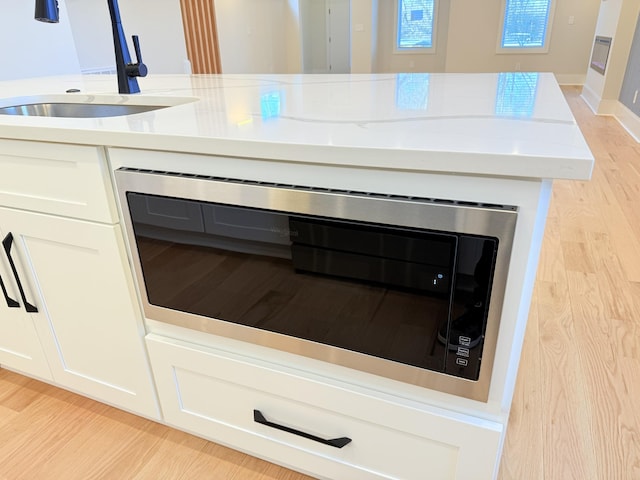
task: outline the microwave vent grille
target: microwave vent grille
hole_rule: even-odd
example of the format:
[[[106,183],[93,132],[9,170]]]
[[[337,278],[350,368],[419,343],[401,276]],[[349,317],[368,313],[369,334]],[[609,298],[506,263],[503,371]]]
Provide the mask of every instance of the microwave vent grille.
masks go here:
[[[386,194],[320,187],[294,185],[290,184],[269,182],[253,180],[247,180],[213,176],[156,170],[126,167],[122,167],[118,169],[122,171],[165,176],[179,177],[230,183],[289,189],[301,191],[308,191],[364,197],[381,198],[393,200],[414,201],[425,203],[466,207],[510,211],[516,211],[519,209],[515,206],[445,199],[420,197],[394,194]]]

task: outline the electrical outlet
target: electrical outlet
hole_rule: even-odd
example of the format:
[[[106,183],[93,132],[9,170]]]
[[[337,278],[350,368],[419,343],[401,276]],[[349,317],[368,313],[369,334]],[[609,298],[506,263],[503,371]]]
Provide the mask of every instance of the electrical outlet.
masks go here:
[[[569,25],[573,25],[575,22],[575,18],[572,14],[568,19],[568,23]]]
[[[515,69],[516,71],[520,71],[521,67],[520,61],[519,63],[518,61],[515,65]]]

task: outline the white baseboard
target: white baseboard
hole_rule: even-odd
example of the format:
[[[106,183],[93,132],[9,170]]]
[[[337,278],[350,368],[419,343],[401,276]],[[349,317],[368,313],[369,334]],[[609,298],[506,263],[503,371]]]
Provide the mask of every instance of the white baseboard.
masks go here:
[[[634,113],[623,104],[617,100],[603,100],[591,89],[586,85],[582,84],[582,90],[581,97],[593,112],[595,115],[607,115],[614,116],[623,128],[633,137],[636,142],[640,143],[640,117]]]
[[[636,142],[640,142],[640,118],[623,104],[620,102],[618,102],[617,109],[615,116],[618,121],[621,125],[636,141]]]
[[[613,115],[615,116],[618,110],[618,101],[608,99],[604,100],[585,83],[582,90],[581,96],[586,103],[596,115]]]
[[[581,97],[593,112],[594,114],[598,114],[598,106],[601,100],[600,96],[595,93],[589,86],[585,84],[582,89]]]

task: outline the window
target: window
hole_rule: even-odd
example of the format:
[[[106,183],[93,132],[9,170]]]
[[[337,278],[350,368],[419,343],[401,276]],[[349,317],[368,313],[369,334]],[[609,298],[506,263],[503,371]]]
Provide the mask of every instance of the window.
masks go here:
[[[504,8],[503,25],[500,45],[500,49],[519,49],[540,52],[546,51],[548,47],[547,42],[552,11],[552,0],[504,0]]]
[[[396,51],[401,52],[418,52],[425,53],[425,50],[433,49],[434,45],[434,24],[435,4],[436,0],[397,0],[397,22]]]

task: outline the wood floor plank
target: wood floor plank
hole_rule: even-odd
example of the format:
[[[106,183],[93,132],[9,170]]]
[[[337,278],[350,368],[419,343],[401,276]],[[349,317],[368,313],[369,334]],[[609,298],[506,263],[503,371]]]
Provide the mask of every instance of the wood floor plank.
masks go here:
[[[588,420],[589,416],[581,367],[579,361],[572,314],[568,298],[567,284],[539,282],[538,309],[540,336],[540,364],[542,383],[542,403],[545,407],[542,416],[545,448],[543,452],[545,474],[544,479],[576,478],[587,480],[599,480],[595,474],[593,456],[593,444]],[[546,445],[555,445],[547,449]]]
[[[244,466],[247,456],[241,453],[213,443],[207,443],[200,451],[198,457],[199,461],[181,475],[176,479],[183,480],[205,480],[209,478],[223,478],[231,480],[245,476],[254,480],[259,478],[260,471],[268,467],[268,463],[258,461],[259,465],[253,475],[249,476],[248,473],[251,469]]]
[[[588,248],[594,261],[596,273],[594,278],[598,285],[603,298],[604,318],[609,319],[628,319],[633,318],[637,303],[637,297],[630,282],[621,281],[625,274],[622,264],[623,259],[619,257],[609,235],[610,234],[589,234],[588,239]]]
[[[60,389],[21,376],[15,373],[0,369],[0,380],[6,384],[21,385],[27,391],[32,382],[38,385],[39,396],[19,412],[0,406],[0,420],[6,418],[0,425],[0,480],[68,480],[155,479],[178,480],[240,479],[309,480],[306,476],[190,435]]]
[[[12,421],[19,413],[11,409],[4,407],[0,404],[0,429],[4,428],[4,425]]]
[[[178,479],[196,463],[196,457],[208,442],[203,439],[189,435],[183,435],[182,433],[172,429],[167,429],[157,435],[157,440],[154,444],[151,457],[147,455],[144,465],[136,472],[130,476],[131,480],[141,480],[166,477],[167,478]]]
[[[86,418],[81,428],[60,447],[56,454],[68,458],[72,458],[75,452],[82,452],[76,462],[69,468],[58,462],[52,465],[47,465],[45,472],[53,474],[56,479],[71,476],[79,479],[89,477],[93,479],[129,478],[142,468],[153,454],[153,450],[157,447],[158,440],[152,436],[147,436],[146,432],[167,430],[160,425],[152,422],[140,422],[132,415],[109,415],[106,412]],[[106,458],[103,451],[107,451],[111,454]],[[100,432],[99,436],[94,435],[96,431]]]
[[[505,443],[505,450],[510,454],[502,456],[500,469],[502,478],[525,480],[544,480],[544,425],[542,421],[544,411],[541,387],[542,383],[540,369],[522,368],[518,377],[510,417],[508,434]],[[537,303],[537,291],[534,291],[530,316],[522,352],[521,362],[526,365],[540,365],[540,358]],[[528,441],[521,441],[524,437]]]
[[[588,182],[555,182],[548,224],[545,234],[534,300],[537,308],[532,307],[530,322],[538,323],[540,363],[531,362],[524,351],[514,402],[514,414],[510,420],[502,465],[519,460],[523,456],[516,445],[529,441],[520,425],[535,422],[534,416],[522,419],[518,407],[518,397],[535,388],[520,379],[537,380],[542,391],[542,412],[544,479],[613,479],[628,480],[640,478],[640,314],[640,283],[637,278],[640,271],[640,193],[637,173],[640,169],[640,150],[637,144],[612,117],[595,117],[579,97],[579,88],[565,88],[564,93],[596,159],[592,180]],[[526,469],[513,470],[508,467],[501,469],[499,480],[519,480],[526,477]],[[530,332],[524,342],[534,341]],[[538,464],[524,459],[535,468]],[[532,374],[539,369],[539,377]]]
[[[637,426],[636,399],[628,395],[631,384],[640,382],[640,369],[630,381],[622,374],[621,363],[626,361],[621,356],[616,343],[618,337],[611,335],[611,320],[603,321],[605,313],[603,306],[604,302],[599,290],[597,281],[589,274],[570,274],[569,279],[577,336],[581,344],[579,352],[589,398],[598,399],[591,403],[591,425],[596,451],[601,453],[596,458],[599,478],[614,478],[622,471],[629,471],[638,460],[638,443],[627,443],[624,433],[638,434]],[[599,404],[608,406],[606,408],[598,408]],[[599,324],[608,328],[598,328]]]
[[[546,234],[544,244],[544,248],[541,248],[537,278],[544,281],[555,282],[561,281],[565,276],[563,252],[561,242],[561,219],[552,217],[548,219],[546,226]]]
[[[22,411],[40,397],[42,393],[46,388],[42,383],[26,377],[10,375],[2,375],[7,372],[0,370],[0,406],[18,412]]]

